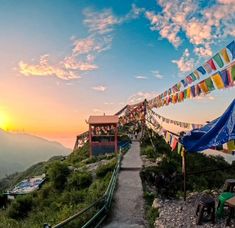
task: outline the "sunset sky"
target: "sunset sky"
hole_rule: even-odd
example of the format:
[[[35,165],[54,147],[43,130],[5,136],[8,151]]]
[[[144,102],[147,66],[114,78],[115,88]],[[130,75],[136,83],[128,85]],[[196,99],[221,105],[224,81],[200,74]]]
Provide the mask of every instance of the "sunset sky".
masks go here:
[[[235,38],[235,0],[209,0],[204,1],[192,0],[179,1],[159,0],[150,0],[146,1],[136,0],[98,0],[94,1],[84,0],[20,0],[0,0],[0,126],[4,130],[24,132],[60,142],[66,146],[72,148],[77,134],[81,133],[88,129],[85,121],[90,115],[107,114],[113,114],[119,110],[125,105],[151,98],[172,86],[223,48]],[[219,116],[234,99],[235,88],[213,92],[208,96],[195,99],[189,99],[181,104],[171,105],[158,110],[159,114],[176,120],[203,123],[207,120],[211,120]]]

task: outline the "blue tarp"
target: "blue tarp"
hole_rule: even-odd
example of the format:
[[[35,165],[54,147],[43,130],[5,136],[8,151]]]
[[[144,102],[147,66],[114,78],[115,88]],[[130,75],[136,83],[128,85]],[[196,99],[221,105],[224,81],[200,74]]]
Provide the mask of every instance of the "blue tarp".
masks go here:
[[[235,139],[235,98],[233,101],[227,109],[222,116],[214,120],[208,124],[199,129],[195,129],[183,136],[180,140],[187,152],[196,152],[204,150],[212,147],[221,145],[228,142],[228,141],[233,140]]]

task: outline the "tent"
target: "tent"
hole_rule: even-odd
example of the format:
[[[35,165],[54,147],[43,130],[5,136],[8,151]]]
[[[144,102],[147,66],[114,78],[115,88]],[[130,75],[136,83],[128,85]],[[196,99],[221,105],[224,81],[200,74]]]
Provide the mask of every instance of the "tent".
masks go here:
[[[199,129],[195,129],[189,132],[180,139],[181,145],[182,143],[187,152],[195,152],[204,150],[212,147],[221,145],[228,142],[228,141],[235,140],[235,98],[222,116],[216,119]]]

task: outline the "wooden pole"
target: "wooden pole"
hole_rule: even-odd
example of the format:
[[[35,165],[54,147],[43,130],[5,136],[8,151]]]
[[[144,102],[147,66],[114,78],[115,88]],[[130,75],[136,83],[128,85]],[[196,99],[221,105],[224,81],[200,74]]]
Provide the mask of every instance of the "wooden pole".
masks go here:
[[[184,197],[184,201],[186,201],[186,152],[187,151],[183,150],[182,155],[182,166],[183,180],[183,185]]]
[[[89,125],[89,141],[90,145],[89,152],[90,157],[92,157],[92,128],[90,123]]]

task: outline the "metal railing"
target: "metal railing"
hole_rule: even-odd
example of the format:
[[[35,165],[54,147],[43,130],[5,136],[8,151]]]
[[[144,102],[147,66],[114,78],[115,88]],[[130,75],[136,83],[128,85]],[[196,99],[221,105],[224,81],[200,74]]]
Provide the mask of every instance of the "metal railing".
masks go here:
[[[45,228],[58,228],[65,227],[65,225],[67,225],[71,222],[82,217],[85,213],[93,209],[97,210],[97,206],[99,207],[98,211],[87,221],[85,223],[81,228],[90,228],[88,227],[96,228],[100,227],[100,226],[107,216],[110,210],[114,192],[116,185],[118,177],[118,174],[121,166],[121,162],[123,157],[123,154],[129,150],[130,146],[128,142],[126,143],[120,147],[116,165],[113,172],[107,188],[103,196],[99,199],[87,207],[75,214],[57,224],[52,226],[46,223],[42,226]]]

